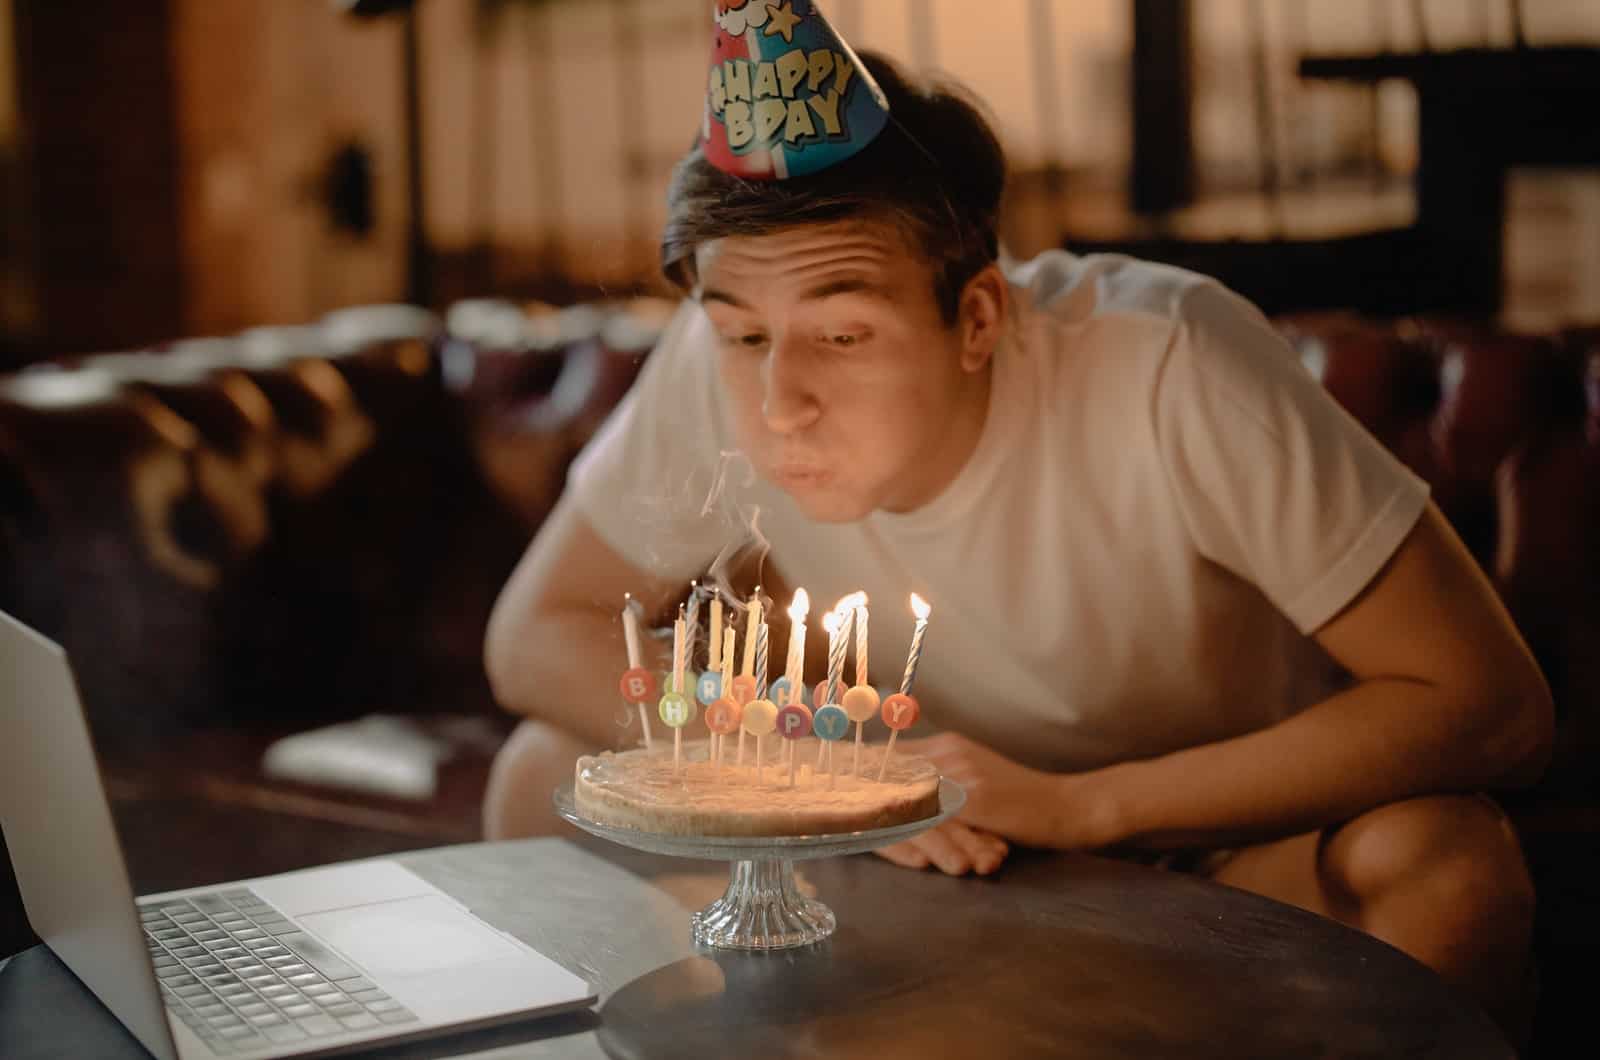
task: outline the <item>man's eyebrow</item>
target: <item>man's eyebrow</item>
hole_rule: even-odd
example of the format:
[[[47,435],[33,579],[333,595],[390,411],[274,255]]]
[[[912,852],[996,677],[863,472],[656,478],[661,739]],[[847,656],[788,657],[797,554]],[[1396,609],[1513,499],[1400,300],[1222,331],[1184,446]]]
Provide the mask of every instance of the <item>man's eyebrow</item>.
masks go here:
[[[857,293],[864,294],[886,301],[894,301],[887,288],[863,278],[855,277],[828,281],[806,290],[800,296],[800,301],[819,301],[836,295]],[[732,293],[720,289],[707,287],[701,290],[699,300],[702,305],[713,302],[723,303],[739,309],[750,310],[750,306]]]
[[[749,310],[750,306],[732,294],[715,288],[703,288],[698,298],[702,305],[711,302],[720,302],[740,309]]]
[[[855,278],[844,278],[823,283],[804,292],[801,296],[802,301],[815,301],[842,294],[860,293],[870,295],[885,301],[894,300],[886,288],[863,278]]]

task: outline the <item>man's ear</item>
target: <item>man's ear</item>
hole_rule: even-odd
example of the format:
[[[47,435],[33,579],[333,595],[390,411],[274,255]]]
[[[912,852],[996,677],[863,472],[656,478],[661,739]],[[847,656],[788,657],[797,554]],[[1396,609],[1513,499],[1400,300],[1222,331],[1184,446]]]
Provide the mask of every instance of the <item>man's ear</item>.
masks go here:
[[[966,372],[977,372],[985,367],[997,348],[1009,307],[1010,286],[998,264],[991,263],[970,280],[963,290],[958,308],[958,325],[962,341],[961,366]]]

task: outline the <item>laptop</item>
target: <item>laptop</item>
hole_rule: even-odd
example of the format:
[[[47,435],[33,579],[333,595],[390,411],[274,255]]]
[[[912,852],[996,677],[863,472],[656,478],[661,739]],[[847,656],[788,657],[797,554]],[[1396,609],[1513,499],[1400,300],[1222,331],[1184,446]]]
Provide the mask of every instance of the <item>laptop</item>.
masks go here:
[[[219,1056],[268,1057],[306,1056],[427,1037],[592,1006],[597,996],[587,983],[513,937],[496,929],[395,861],[381,858],[134,898],[75,685],[64,649],[0,610],[0,673],[7,689],[0,711],[0,816],[26,912],[35,932],[151,1053],[162,1060],[194,1060]]]

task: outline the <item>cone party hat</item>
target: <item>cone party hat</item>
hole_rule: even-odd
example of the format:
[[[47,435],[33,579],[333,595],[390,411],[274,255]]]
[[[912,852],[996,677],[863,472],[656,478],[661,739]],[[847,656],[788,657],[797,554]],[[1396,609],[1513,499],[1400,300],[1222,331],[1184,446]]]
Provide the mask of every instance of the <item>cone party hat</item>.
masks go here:
[[[784,179],[812,174],[857,154],[881,132],[888,120],[888,103],[880,87],[811,0],[712,0],[714,37],[702,136],[706,158],[720,170],[749,179]]]

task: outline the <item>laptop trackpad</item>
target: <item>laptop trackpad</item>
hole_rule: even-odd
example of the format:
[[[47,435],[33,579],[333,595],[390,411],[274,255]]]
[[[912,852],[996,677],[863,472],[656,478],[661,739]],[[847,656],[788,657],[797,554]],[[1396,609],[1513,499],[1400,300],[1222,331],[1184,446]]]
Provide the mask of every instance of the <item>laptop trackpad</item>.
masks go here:
[[[435,894],[365,906],[296,916],[300,923],[343,954],[373,978],[418,976],[514,956],[522,953],[512,943],[447,900]]]

